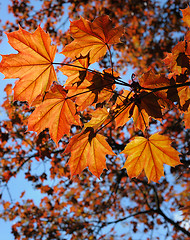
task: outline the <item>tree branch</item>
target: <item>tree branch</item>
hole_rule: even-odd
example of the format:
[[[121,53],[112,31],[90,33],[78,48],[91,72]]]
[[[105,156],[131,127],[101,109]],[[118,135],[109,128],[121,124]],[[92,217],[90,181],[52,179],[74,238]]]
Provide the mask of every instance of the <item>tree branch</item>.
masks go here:
[[[190,232],[188,231],[184,228],[179,225],[180,224],[176,222],[166,216],[163,211],[159,208],[156,210],[154,211],[159,214],[168,222],[173,225],[176,229],[181,231],[185,234],[190,237]]]

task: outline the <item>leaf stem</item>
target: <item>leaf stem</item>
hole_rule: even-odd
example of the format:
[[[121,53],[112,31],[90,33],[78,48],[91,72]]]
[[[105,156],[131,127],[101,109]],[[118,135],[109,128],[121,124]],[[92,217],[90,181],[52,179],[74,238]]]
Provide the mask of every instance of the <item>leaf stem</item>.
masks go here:
[[[132,102],[133,104],[133,101],[131,101],[126,105],[122,105],[123,109],[121,111],[114,113],[116,114],[112,116],[110,120],[111,121],[109,121],[104,125],[96,131],[96,134],[100,131],[110,123],[116,118],[118,117],[116,116],[119,116],[125,109],[131,105]]]
[[[99,87],[93,88],[83,92],[79,93],[76,94],[65,98],[66,99],[70,99],[79,95],[81,95],[85,93],[92,92],[92,91],[101,89],[106,91],[113,92],[115,91],[113,89],[113,91],[106,89],[102,89],[105,87],[112,86],[112,84],[107,84],[103,85]],[[77,88],[76,89],[77,91]]]
[[[105,74],[98,71],[87,68],[73,64],[74,63],[60,63],[54,62],[51,64],[66,66],[75,67],[80,69],[89,71],[90,72],[102,75],[103,75]]]
[[[138,103],[135,103],[138,108],[139,111],[145,125],[146,136],[147,140],[149,138],[148,133],[148,126],[147,126],[143,115],[139,105]]]
[[[103,76],[105,75],[105,74],[98,71],[87,68],[81,66],[75,65],[71,63],[58,63],[55,62],[51,64],[60,65],[74,67],[84,70],[91,72],[95,74],[99,74]],[[131,85],[121,80],[118,76],[116,79],[113,75],[113,67],[112,70],[112,75],[114,78],[115,84],[117,84],[125,86],[131,87]],[[105,80],[111,81],[113,80],[107,79]]]
[[[109,46],[106,42],[106,45],[108,49],[110,60],[111,67],[112,71],[112,76],[113,74],[113,64],[111,51]]]

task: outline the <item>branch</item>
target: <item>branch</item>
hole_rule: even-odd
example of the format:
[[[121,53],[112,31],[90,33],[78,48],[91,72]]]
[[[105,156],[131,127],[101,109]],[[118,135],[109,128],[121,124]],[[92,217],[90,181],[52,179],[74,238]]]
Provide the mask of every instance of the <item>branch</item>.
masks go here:
[[[118,220],[106,222],[107,221],[101,221],[102,225],[102,226],[111,225],[109,224],[114,224],[124,221],[129,218],[139,215],[144,214],[154,213],[155,211],[153,209],[149,209],[151,210],[148,210],[137,212],[133,214],[131,214],[126,217],[118,219]],[[101,223],[98,221],[89,221],[95,223]]]
[[[137,212],[133,214],[130,214],[129,216],[113,221],[107,222],[105,223],[106,225],[113,224],[123,221],[127,219],[138,215],[145,214],[153,213],[156,212],[152,209],[147,210],[138,212]]]
[[[190,237],[190,232],[188,231],[184,228],[180,226],[178,222],[174,222],[172,219],[168,218],[160,208],[159,208],[156,210],[154,211],[159,214],[168,222],[173,225],[176,229],[181,231],[185,234]]]
[[[176,229],[181,231],[185,234],[190,237],[190,232],[188,231],[184,228],[179,225],[179,223],[174,221],[165,215],[163,211],[162,211],[160,207],[160,203],[158,195],[156,188],[153,184],[148,183],[145,181],[137,179],[135,179],[135,181],[140,182],[152,188],[154,192],[156,207],[156,209],[149,209],[156,213],[160,215],[168,222],[173,225]]]

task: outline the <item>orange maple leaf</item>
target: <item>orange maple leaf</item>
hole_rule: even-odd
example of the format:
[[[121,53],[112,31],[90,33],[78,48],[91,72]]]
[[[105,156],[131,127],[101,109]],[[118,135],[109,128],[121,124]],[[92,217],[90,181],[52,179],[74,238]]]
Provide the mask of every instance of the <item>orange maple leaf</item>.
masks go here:
[[[163,60],[165,63],[170,69],[171,73],[170,72],[168,76],[174,83],[172,84],[179,83],[184,83],[188,81],[189,80],[188,76],[188,72],[190,68],[190,44],[188,40],[187,40],[179,42],[172,50],[172,53],[168,53],[166,58]],[[183,87],[178,87],[177,90],[173,89],[174,90],[170,89],[167,91],[172,93],[167,97],[172,98],[173,98],[182,106],[184,105],[186,101],[190,98],[190,91],[189,86],[181,86]]]
[[[184,119],[185,127],[186,129],[190,129],[190,105],[185,113],[184,111]]]
[[[71,139],[64,153],[67,154],[71,153],[71,156],[68,163],[70,167],[71,173],[71,177],[74,175],[80,174],[86,167],[89,167],[89,169],[92,173],[93,174],[99,178],[103,170],[103,169],[107,169],[106,164],[106,160],[105,156],[108,154],[111,155],[115,155],[108,143],[106,142],[105,137],[99,134],[94,134],[94,132],[93,128],[88,128],[83,132],[81,133],[76,135],[72,138]]]
[[[81,125],[79,116],[77,115],[76,114],[76,108],[74,102],[71,100],[66,98],[66,92],[62,86],[56,84],[51,87],[50,91],[46,94],[44,101],[40,104],[30,116],[28,119],[28,131],[36,131],[38,134],[46,128],[49,128],[50,135],[53,140],[57,144],[61,137],[65,134],[69,135],[71,124],[77,125]]]
[[[130,119],[132,116],[133,120],[135,129],[140,129],[138,130],[144,131],[147,126],[148,128],[149,122],[149,116],[146,112],[145,109],[141,109],[136,105],[134,103],[126,107],[125,105],[122,105],[119,110],[116,114],[115,123],[116,121],[116,127],[122,126],[127,123]]]
[[[158,182],[162,175],[164,177],[164,169],[163,164],[169,165],[173,167],[177,165],[181,164],[179,158],[179,152],[172,148],[170,144],[171,144],[171,140],[166,136],[160,135],[157,133],[148,138],[141,137],[139,136],[134,138],[134,140],[129,143],[122,152],[128,156],[123,168],[126,168],[128,173],[129,177],[138,177],[144,168],[144,170],[149,182],[150,181]]]
[[[139,77],[139,83],[141,87],[148,88],[150,89],[150,91],[156,88],[160,88],[170,86],[170,80],[163,75],[161,74],[155,74],[151,71],[153,70],[149,70],[149,71],[144,73],[140,79]],[[167,93],[168,89],[164,89],[166,90],[156,91],[154,91],[153,94],[155,95],[159,98],[158,101],[160,104],[161,105],[168,108],[168,107],[172,107],[172,102],[168,99],[168,95]]]
[[[111,21],[107,15],[96,18],[93,22],[91,22],[81,17],[82,19],[71,22],[70,29],[70,33],[74,39],[74,41],[67,45],[62,52],[64,55],[73,59],[77,58],[81,56],[86,56],[89,52],[90,60],[90,64],[100,60],[98,59],[105,55],[108,48],[108,45],[118,43],[123,33],[123,27],[112,28],[112,24]]]
[[[78,59],[69,66],[70,65],[66,65],[58,69],[65,75],[69,77],[64,85],[65,86],[71,86],[75,85],[79,86],[84,80],[85,79],[89,79],[88,76],[88,74],[90,74],[87,70],[87,69],[89,66],[89,58],[88,56],[86,57],[82,57]]]
[[[95,132],[102,124],[104,124],[107,119],[108,119],[109,113],[106,108],[99,108],[97,109],[92,113],[92,117],[90,121],[84,124],[84,128],[83,128],[84,130],[88,128],[93,128]]]
[[[186,24],[187,22],[187,24],[190,28],[190,6],[188,6],[188,7],[184,9],[179,9],[182,11],[183,15],[183,20]]]
[[[92,92],[89,88],[90,88],[91,84],[88,80],[85,79],[83,82],[79,87],[75,86],[66,86],[66,88],[68,91],[68,97],[75,99],[75,103],[76,103],[78,107],[77,108],[78,111],[82,111],[89,106],[93,105],[95,98],[96,95],[98,95],[98,93],[96,94]]]
[[[185,41],[181,41],[172,49],[172,53],[167,53],[167,55],[165,59],[163,59],[164,62],[166,66],[170,69],[171,73],[170,72],[168,76],[169,78],[174,77],[175,81],[176,80],[176,76],[180,76],[180,74],[184,74],[186,70],[190,67],[189,60],[190,56],[188,56],[188,52],[189,53],[186,49],[186,43]],[[188,45],[189,47],[189,44]]]
[[[149,125],[149,116],[145,110],[146,109],[141,108],[136,105],[135,105],[133,110],[133,114],[132,116],[134,124],[135,130],[139,129],[140,130],[143,132],[145,131],[146,127],[150,126]]]
[[[187,101],[190,99],[190,90],[189,86],[184,86],[182,87],[181,87],[177,89],[180,102],[180,105],[183,106],[186,102]]]
[[[149,116],[151,116],[155,118],[160,120],[162,117],[161,108],[158,102],[157,96],[156,96],[152,93],[147,92],[143,91],[138,95],[139,99],[134,100],[133,97],[133,92],[130,96],[132,95],[132,99],[131,97],[130,100],[128,96],[130,92],[126,90],[124,90],[122,95],[120,95],[116,102],[117,106],[114,110],[116,114],[116,119],[115,117],[116,125],[117,127],[122,126],[132,117],[134,122],[135,128],[144,131],[147,126],[148,128],[149,122]]]
[[[13,48],[19,52],[18,54],[2,55],[2,60],[0,64],[0,70],[5,76],[5,78],[17,78],[21,79],[17,81],[14,88],[14,99],[21,101],[28,101],[29,105],[36,97],[41,94],[43,95],[45,91],[48,91],[53,81],[57,81],[56,73],[52,64],[56,51],[56,46],[51,46],[51,40],[48,34],[44,32],[40,26],[39,26],[35,32],[31,34],[20,27],[19,30],[11,33],[7,33],[9,43]]]
[[[98,73],[88,73],[88,80],[86,79],[79,85],[81,86],[66,86],[66,89],[68,89],[68,96],[71,97],[76,96],[76,100],[75,101],[78,106],[77,110],[82,111],[87,107],[94,104],[95,103],[102,102],[106,100],[107,101],[110,99],[113,94],[113,91],[115,87],[114,82],[114,77],[110,78],[111,74],[104,72],[103,74],[96,72]],[[109,79],[107,75],[110,75]]]

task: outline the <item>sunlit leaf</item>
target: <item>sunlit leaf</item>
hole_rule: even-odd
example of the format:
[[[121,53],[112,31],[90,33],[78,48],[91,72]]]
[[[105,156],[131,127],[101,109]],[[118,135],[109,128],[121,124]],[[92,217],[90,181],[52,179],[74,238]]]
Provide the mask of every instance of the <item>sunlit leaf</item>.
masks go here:
[[[187,22],[187,24],[190,28],[190,6],[188,6],[188,7],[184,9],[179,9],[182,11],[183,15],[183,20],[186,24]]]
[[[44,91],[48,91],[53,81],[57,81],[56,73],[52,64],[56,51],[56,46],[51,46],[51,40],[48,34],[44,32],[40,25],[34,33],[30,33],[26,31],[20,27],[19,30],[11,33],[7,33],[9,44],[20,53],[17,54],[3,55],[2,61],[0,64],[0,70],[5,76],[5,78],[19,78],[14,88],[14,99],[21,101],[28,101],[29,105],[40,94],[44,95]]]
[[[68,78],[65,84],[63,85],[67,86],[70,86],[75,85],[79,86],[84,80],[85,78],[89,79],[88,78],[89,71],[88,73],[87,69],[89,65],[89,57],[85,57],[85,58],[82,57],[78,59],[69,66],[70,65],[66,65],[58,69],[63,72],[64,75],[68,76]]]
[[[164,176],[164,169],[163,164],[169,165],[173,167],[180,164],[179,156],[179,152],[172,148],[170,144],[171,144],[171,140],[166,136],[161,135],[157,133],[148,138],[140,137],[135,137],[134,140],[129,143],[121,153],[127,154],[127,159],[125,163],[123,168],[126,168],[128,173],[129,177],[138,177],[144,168],[144,170],[149,182],[150,181],[158,182],[161,177]]]
[[[70,29],[70,33],[74,39],[74,41],[67,45],[62,52],[64,55],[73,59],[80,57],[80,55],[85,56],[89,53],[90,63],[93,63],[97,61],[106,54],[107,49],[107,45],[118,43],[120,38],[123,33],[123,27],[112,28],[112,24],[111,21],[107,15],[105,15],[95,19],[93,22],[91,22],[81,17],[82,19],[71,22]]]
[[[28,120],[28,131],[36,131],[38,134],[46,128],[49,128],[50,135],[51,137],[55,142],[57,144],[61,137],[65,134],[69,135],[71,125],[73,124],[77,125],[81,125],[79,117],[76,113],[75,103],[71,100],[66,98],[66,92],[62,86],[60,85],[55,84],[46,95],[44,100],[35,110],[30,116]]]
[[[106,142],[105,137],[99,134],[94,135],[94,130],[91,128],[87,128],[84,132],[76,135],[72,138],[65,151],[65,154],[71,153],[71,156],[68,163],[70,167],[71,173],[71,177],[74,175],[80,174],[86,167],[89,167],[89,169],[92,173],[93,174],[99,178],[103,170],[103,169],[107,169],[106,164],[106,158],[105,158],[107,154],[111,155],[115,155],[108,143]]]

